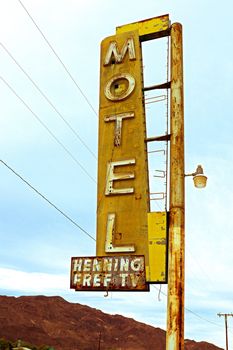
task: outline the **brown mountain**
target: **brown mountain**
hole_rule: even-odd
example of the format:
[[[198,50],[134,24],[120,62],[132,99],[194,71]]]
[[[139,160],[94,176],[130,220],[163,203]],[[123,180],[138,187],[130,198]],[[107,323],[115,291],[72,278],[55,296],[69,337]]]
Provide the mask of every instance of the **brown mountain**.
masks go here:
[[[39,346],[45,344],[52,346],[57,350],[146,350],[150,349],[165,350],[165,331],[136,321],[119,315],[110,315],[87,306],[76,303],[70,303],[59,297],[31,296],[14,297],[0,296],[0,337],[13,341],[20,339]],[[220,350],[220,348],[206,342],[197,342],[189,340],[185,340],[185,350]]]

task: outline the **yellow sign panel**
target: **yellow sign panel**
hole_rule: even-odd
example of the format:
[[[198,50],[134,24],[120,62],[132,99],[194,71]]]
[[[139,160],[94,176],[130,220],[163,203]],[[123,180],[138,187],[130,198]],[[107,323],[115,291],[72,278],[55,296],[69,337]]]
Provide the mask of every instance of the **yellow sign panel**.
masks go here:
[[[149,251],[149,267],[147,267],[147,282],[151,282],[157,283],[155,282],[165,283],[167,279],[167,212],[152,212],[148,214],[148,229]]]
[[[148,37],[152,35],[152,37],[157,33],[165,31],[169,31],[170,25],[169,15],[164,15],[162,16],[156,17],[137,22],[132,23],[121,26],[116,27],[116,34],[120,34],[134,30],[138,30],[139,36],[141,37],[145,37],[145,41]]]
[[[137,30],[105,38],[101,45],[100,94],[99,125],[99,146],[98,179],[97,226],[97,256],[115,256],[125,254],[145,255],[145,265],[149,264],[148,251],[148,239],[147,216],[149,209],[149,197],[148,174],[145,121],[142,73],[142,62],[140,42]]]

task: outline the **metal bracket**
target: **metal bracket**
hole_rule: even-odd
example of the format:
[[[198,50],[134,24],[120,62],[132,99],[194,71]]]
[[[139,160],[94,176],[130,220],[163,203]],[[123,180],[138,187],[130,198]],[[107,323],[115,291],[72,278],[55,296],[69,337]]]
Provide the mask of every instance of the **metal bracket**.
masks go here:
[[[160,141],[170,141],[171,135],[172,134],[168,134],[164,135],[155,137],[150,137],[145,139],[145,142],[149,142]]]
[[[150,200],[163,200],[165,197],[165,193],[163,192],[152,192],[154,193],[150,193],[150,196],[155,195],[156,196],[157,195],[162,197],[154,198],[150,198]]]
[[[154,175],[153,177],[161,178],[165,178],[166,174],[167,173],[163,170],[154,170],[157,172],[163,174],[161,175]]]
[[[148,104],[155,103],[163,101],[167,99],[167,96],[165,95],[157,95],[159,96],[148,97],[150,98],[145,98],[145,104]]]
[[[143,91],[147,91],[159,89],[170,89],[171,85],[171,82],[170,81],[162,84],[154,85],[149,87],[145,87],[144,86]]]

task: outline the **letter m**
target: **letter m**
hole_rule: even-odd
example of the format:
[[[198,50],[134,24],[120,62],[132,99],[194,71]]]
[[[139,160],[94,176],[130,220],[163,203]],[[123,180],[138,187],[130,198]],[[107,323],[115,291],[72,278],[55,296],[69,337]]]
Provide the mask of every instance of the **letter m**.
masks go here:
[[[127,51],[129,52],[129,59],[131,60],[135,60],[136,58],[134,43],[133,38],[128,38],[125,42],[120,52],[119,49],[117,45],[117,42],[115,41],[110,42],[104,61],[104,66],[106,66],[112,63],[121,63],[123,60],[125,56]]]

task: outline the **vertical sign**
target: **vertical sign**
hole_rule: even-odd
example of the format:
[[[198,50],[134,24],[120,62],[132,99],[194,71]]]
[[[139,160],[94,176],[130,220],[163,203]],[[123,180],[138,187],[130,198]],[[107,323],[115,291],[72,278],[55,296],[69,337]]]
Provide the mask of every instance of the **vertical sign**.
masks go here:
[[[167,258],[166,213],[151,213],[150,208],[145,111],[144,105],[141,42],[158,38],[169,35],[170,31],[169,15],[165,15],[117,27],[115,36],[108,37],[102,41],[101,48],[100,77],[99,137],[97,219],[97,241],[96,246],[97,256],[79,257],[72,257],[71,262],[70,287],[78,291],[105,290],[123,291],[121,290],[149,291],[149,283],[166,283],[167,273]]]
[[[145,264],[148,265],[148,239],[147,214],[150,210],[149,206],[148,169],[147,159],[145,115],[143,93],[142,56],[138,30],[132,31],[109,37],[103,40],[101,46],[100,81],[99,137],[98,187],[97,214],[97,256],[111,256],[135,254],[145,256]]]

